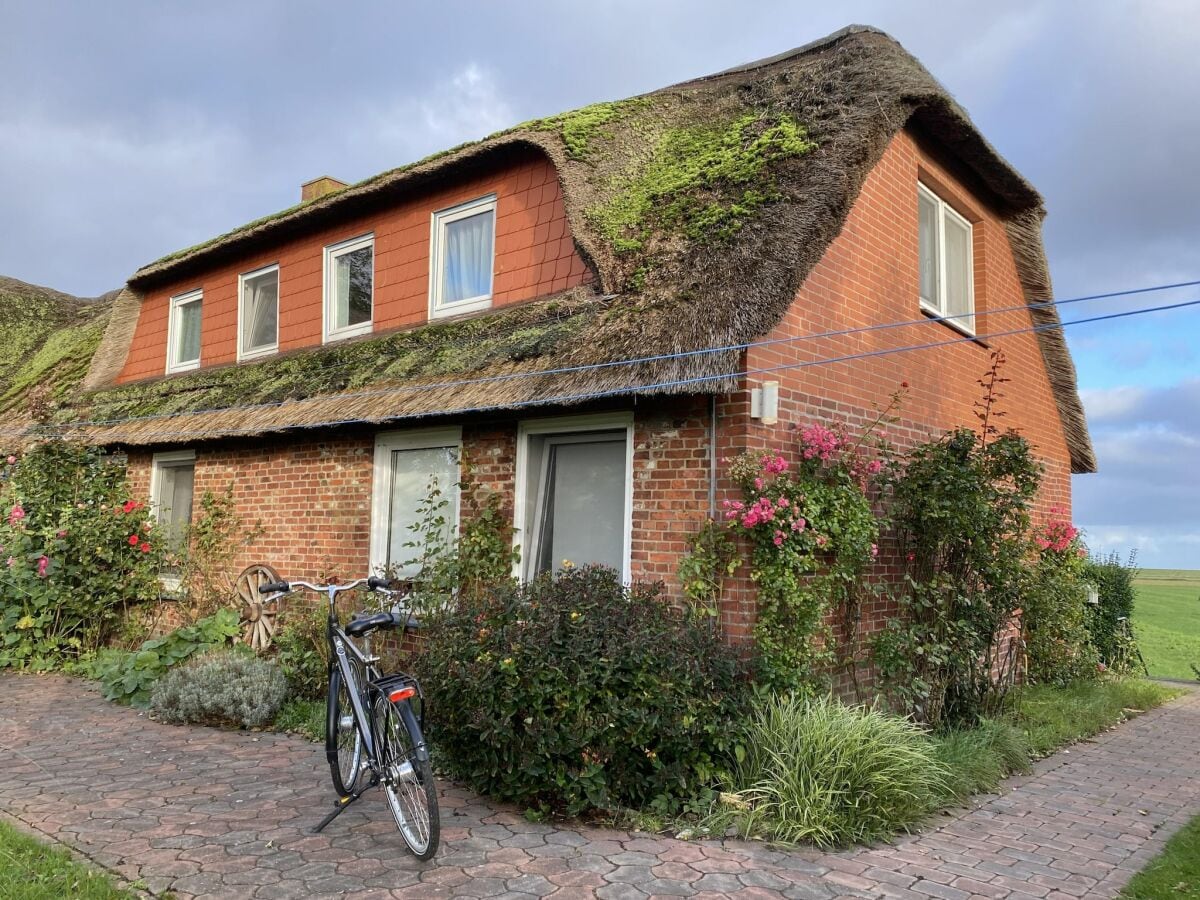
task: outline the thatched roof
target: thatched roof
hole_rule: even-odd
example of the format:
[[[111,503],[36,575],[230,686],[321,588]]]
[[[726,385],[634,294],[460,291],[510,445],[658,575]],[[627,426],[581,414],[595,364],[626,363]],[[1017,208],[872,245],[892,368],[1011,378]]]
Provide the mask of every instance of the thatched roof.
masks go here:
[[[987,142],[947,91],[900,45],[882,32],[855,26],[788,53],[637,97],[535,121],[395,170],[236,230],[138,269],[123,293],[85,386],[99,389],[74,414],[91,440],[137,444],[163,443],[355,421],[373,422],[527,404],[575,402],[598,393],[722,392],[737,388],[740,352],[732,351],[533,377],[514,375],[745,343],[769,332],[781,319],[803,281],[841,228],[865,178],[900,128],[916,125],[967,167],[1005,216],[1027,302],[1052,297],[1041,235],[1042,199]],[[469,322],[434,323],[404,335],[390,335],[248,365],[111,388],[130,342],[141,293],[249,254],[256,249],[395,202],[507,155],[544,152],[560,172],[567,215],[578,249],[598,274],[594,285]],[[1038,334],[1076,472],[1096,466],[1069,356],[1059,328]],[[1038,323],[1058,323],[1053,306],[1032,313]]]
[[[68,403],[86,372],[106,327],[112,294],[92,300],[75,297],[55,290],[0,276],[0,321],[3,337],[0,341],[0,414],[6,429],[21,427],[50,416]]]

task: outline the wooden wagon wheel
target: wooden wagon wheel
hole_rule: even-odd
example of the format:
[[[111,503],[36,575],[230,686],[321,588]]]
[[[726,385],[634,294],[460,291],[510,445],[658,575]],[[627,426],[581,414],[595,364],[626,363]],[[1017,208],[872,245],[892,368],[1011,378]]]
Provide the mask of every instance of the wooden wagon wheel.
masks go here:
[[[254,564],[242,571],[236,580],[235,587],[238,598],[241,602],[240,640],[256,652],[262,652],[270,646],[276,631],[279,601],[263,605],[259,589],[260,585],[281,580],[277,572],[270,566],[263,564]]]

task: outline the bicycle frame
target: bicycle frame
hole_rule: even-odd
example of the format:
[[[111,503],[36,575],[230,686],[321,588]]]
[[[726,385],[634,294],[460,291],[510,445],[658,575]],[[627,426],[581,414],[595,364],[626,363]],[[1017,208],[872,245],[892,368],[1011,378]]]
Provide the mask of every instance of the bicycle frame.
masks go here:
[[[373,761],[377,758],[374,737],[363,725],[368,719],[362,700],[364,692],[364,686],[360,684],[347,655],[353,655],[361,665],[363,673],[369,672],[373,664],[358,648],[340,627],[335,610],[334,592],[330,590],[330,611],[327,624],[327,634],[332,652],[332,659],[339,668],[351,702],[355,718],[355,725],[363,742],[363,749],[368,759]]]

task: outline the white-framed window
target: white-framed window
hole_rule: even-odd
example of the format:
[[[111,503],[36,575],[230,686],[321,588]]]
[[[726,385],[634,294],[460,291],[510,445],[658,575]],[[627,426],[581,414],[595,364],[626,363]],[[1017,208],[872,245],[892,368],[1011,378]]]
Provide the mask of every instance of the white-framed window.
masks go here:
[[[166,543],[174,552],[182,549],[192,517],[194,493],[195,467],[195,452],[191,450],[180,450],[153,454],[150,487],[151,510],[162,531]],[[161,579],[167,590],[177,590],[179,586],[179,573],[177,569],[170,568],[161,572]]]
[[[195,369],[200,366],[201,350],[201,323],[203,291],[199,289],[170,297],[167,343],[167,374]]]
[[[626,412],[524,421],[518,427],[514,540],[522,552],[518,576],[528,579],[547,571],[558,571],[566,561],[573,565],[602,564],[616,569],[625,583],[630,580],[633,426],[633,414]]]
[[[252,359],[275,353],[278,347],[279,265],[275,264],[239,275],[238,361]]]
[[[496,196],[490,195],[433,213],[430,252],[431,265],[430,282],[430,318],[461,314],[488,308],[492,302],[495,247]]]
[[[386,571],[394,577],[406,578],[416,575],[419,568],[413,561],[421,557],[427,548],[421,545],[422,506],[426,506],[432,489],[439,491],[440,508],[433,511],[443,519],[443,547],[453,541],[458,531],[461,436],[461,428],[435,428],[383,433],[376,436],[372,487],[371,546],[370,570],[377,573]]]
[[[374,243],[374,234],[369,234],[328,246],[324,249],[324,316],[323,337],[326,342],[371,332],[373,320]]]
[[[973,334],[975,329],[975,310],[973,276],[973,253],[972,224],[923,184],[918,184],[920,300],[921,307],[966,332]]]

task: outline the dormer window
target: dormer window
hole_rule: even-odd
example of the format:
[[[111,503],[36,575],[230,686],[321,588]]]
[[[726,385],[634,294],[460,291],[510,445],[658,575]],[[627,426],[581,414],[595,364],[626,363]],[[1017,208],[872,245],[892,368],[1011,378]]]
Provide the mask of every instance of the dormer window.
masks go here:
[[[495,248],[496,196],[490,195],[433,214],[431,242],[430,318],[455,315],[485,309],[491,306]]]
[[[272,265],[239,276],[238,360],[252,359],[276,352],[278,348],[278,319],[279,269],[277,265]]]
[[[947,323],[973,335],[975,326],[974,313],[972,224],[924,185],[918,184],[920,301],[921,308],[936,316],[945,318]]]
[[[201,289],[171,297],[168,322],[168,345],[166,374],[186,371],[198,368],[200,364],[201,348],[201,318],[203,293]]]
[[[370,234],[326,247],[324,255],[324,341],[329,341],[371,333],[373,318],[374,237]]]

